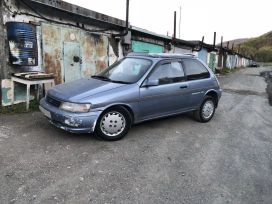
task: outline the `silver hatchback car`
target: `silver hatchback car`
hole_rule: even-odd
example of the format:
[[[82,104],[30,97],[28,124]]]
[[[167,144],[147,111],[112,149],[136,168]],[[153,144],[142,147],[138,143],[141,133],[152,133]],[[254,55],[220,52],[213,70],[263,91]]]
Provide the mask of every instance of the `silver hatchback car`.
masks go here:
[[[153,119],[179,114],[192,111],[196,119],[201,122],[208,122],[213,116],[222,92],[216,77],[210,69],[193,55],[159,54],[140,54],[133,53],[115,63],[100,73],[91,77],[78,80],[69,83],[58,85],[48,91],[46,97],[40,101],[40,109],[53,125],[64,130],[75,133],[93,133],[102,138],[108,140],[119,140],[127,134],[132,124],[134,124]]]

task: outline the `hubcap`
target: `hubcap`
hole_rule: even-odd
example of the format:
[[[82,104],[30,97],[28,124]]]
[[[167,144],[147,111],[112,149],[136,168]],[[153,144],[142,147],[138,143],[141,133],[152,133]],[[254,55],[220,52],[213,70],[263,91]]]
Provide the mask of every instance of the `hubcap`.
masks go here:
[[[209,119],[212,115],[214,111],[214,103],[212,101],[208,100],[208,102],[207,100],[203,106],[202,111],[202,115],[204,119]]]
[[[121,113],[117,112],[112,111],[114,112],[109,112],[104,115],[101,120],[100,124],[100,128],[103,133],[108,136],[115,136],[123,132],[124,129],[126,125],[126,121],[124,116]]]

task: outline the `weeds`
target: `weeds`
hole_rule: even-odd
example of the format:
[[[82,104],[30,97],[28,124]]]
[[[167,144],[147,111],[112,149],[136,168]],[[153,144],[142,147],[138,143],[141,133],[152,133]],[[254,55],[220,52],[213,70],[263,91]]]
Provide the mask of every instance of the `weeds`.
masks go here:
[[[227,75],[227,74],[235,72],[241,69],[242,68],[235,68],[231,69],[227,68],[224,68],[220,69],[216,69],[216,73],[218,74]]]
[[[25,103],[15,104],[10,106],[6,106],[0,107],[0,114],[7,114],[20,113],[24,113],[28,112],[37,111],[39,110],[39,102],[36,100],[32,100],[29,105],[29,109],[30,110],[26,111],[26,105]]]

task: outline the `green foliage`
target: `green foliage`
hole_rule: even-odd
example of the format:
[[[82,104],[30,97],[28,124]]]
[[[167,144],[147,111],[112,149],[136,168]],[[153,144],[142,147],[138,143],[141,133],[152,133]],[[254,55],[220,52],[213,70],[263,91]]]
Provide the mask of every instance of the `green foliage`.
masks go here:
[[[240,70],[240,68],[230,69],[225,67],[225,68],[220,69],[216,69],[216,72],[217,74],[226,75],[230,73],[235,72],[239,70]]]
[[[244,55],[247,56],[251,57],[257,61],[262,62],[272,62],[272,32],[269,32],[259,37],[250,39],[247,41],[241,44],[240,43],[240,48],[239,52]],[[238,48],[236,45],[236,50],[238,50]]]
[[[17,104],[12,106],[4,106],[0,107],[0,114],[4,114],[19,113],[24,113],[34,111],[38,111],[39,109],[39,102],[36,100],[32,100],[34,101],[30,101],[29,107],[29,111],[26,111],[26,104],[24,103]]]
[[[272,46],[270,47],[263,47],[259,49],[256,53],[256,59],[257,61],[266,62],[272,62]]]

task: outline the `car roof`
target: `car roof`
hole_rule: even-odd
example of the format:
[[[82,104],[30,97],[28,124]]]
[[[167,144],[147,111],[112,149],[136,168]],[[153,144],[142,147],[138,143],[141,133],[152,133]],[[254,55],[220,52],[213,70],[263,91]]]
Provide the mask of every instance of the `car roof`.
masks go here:
[[[127,57],[139,57],[156,58],[167,58],[171,59],[176,58],[174,59],[187,58],[198,58],[193,54],[180,54],[164,53],[148,53],[142,52],[144,53],[136,52],[132,52],[128,54]]]

